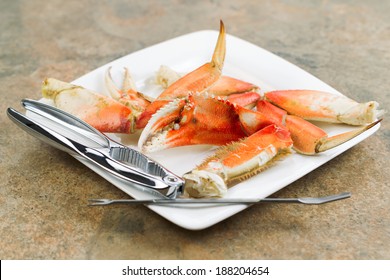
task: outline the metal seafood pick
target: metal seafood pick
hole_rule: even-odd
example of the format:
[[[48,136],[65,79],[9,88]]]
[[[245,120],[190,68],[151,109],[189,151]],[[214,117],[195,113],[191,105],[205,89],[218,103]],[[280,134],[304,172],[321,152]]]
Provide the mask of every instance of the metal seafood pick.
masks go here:
[[[327,203],[351,197],[351,193],[346,192],[335,195],[328,196],[322,197],[314,197],[292,198],[275,198],[253,199],[237,199],[233,198],[219,199],[154,199],[141,200],[127,199],[89,199],[90,206],[102,206],[114,204],[127,204],[134,205],[138,204],[151,205],[172,205],[199,204],[219,204],[217,205],[225,204],[223,205],[232,204],[242,204],[249,205],[247,204],[268,203],[297,203],[309,205],[315,205]]]

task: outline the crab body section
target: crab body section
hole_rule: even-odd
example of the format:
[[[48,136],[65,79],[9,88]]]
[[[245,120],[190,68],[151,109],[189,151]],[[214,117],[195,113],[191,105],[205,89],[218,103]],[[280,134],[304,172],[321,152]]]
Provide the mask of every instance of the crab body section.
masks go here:
[[[200,94],[194,94],[182,99],[175,100],[160,109],[152,118],[141,134],[138,145],[143,152],[152,152],[168,148],[189,145],[199,144],[224,145],[232,141],[236,141],[242,138],[250,135],[262,128],[273,123],[267,117],[262,114],[237,105],[221,98],[205,96]]]

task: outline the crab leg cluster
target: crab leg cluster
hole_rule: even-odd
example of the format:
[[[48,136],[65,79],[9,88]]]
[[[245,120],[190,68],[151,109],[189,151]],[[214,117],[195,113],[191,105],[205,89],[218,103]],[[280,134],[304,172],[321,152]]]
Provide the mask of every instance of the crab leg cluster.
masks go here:
[[[302,154],[311,155],[331,149],[353,138],[372,127],[379,122],[379,120],[345,133],[329,137],[325,131],[308,121],[296,115],[290,115],[284,110],[271,104],[265,100],[261,100],[257,102],[256,110],[272,118],[276,124],[284,126],[290,131],[294,144],[293,148],[298,152]]]
[[[377,124],[384,111],[378,109],[378,102],[359,103],[344,96],[313,90],[279,90],[260,94],[260,88],[254,84],[231,77],[222,75],[226,49],[225,28],[221,21],[219,34],[211,61],[206,63],[186,75],[182,75],[165,66],[161,67],[157,75],[157,81],[165,89],[155,100],[137,91],[127,69],[125,69],[123,88],[118,89],[112,80],[109,68],[105,76],[105,84],[110,96],[99,94],[84,88],[53,79],[45,79],[42,90],[44,98],[51,98],[56,106],[81,118],[102,132],[131,133],[137,130],[142,130],[138,143],[139,149],[146,153],[181,146],[203,144],[223,146],[201,164],[183,176],[186,181],[186,190],[192,197],[222,196],[231,184],[238,180],[242,180],[261,172],[280,156],[288,153],[292,147],[298,153],[312,155],[333,148],[353,138]],[[325,131],[310,122],[312,120],[346,124],[359,126],[348,132],[329,137]]]
[[[221,75],[224,62],[226,45],[224,24],[221,22],[219,35],[211,61],[201,66],[173,83],[162,92],[145,110],[137,120],[137,128],[144,128],[154,113],[155,113],[162,107],[174,99],[186,97],[189,93],[194,92],[200,93],[204,92],[219,80]]]

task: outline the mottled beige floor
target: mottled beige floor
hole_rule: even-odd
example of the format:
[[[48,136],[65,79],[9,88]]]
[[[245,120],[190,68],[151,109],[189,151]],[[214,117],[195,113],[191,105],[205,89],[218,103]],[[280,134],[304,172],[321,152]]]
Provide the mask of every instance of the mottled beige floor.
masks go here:
[[[89,208],[86,204],[87,199],[93,197],[126,197],[123,193],[66,154],[52,148],[30,136],[9,121],[5,113],[7,107],[21,108],[19,101],[24,97],[40,99],[40,82],[48,76],[70,81],[110,61],[153,44],[194,31],[218,28],[219,19],[223,19],[229,33],[267,49],[306,70],[345,94],[359,101],[378,100],[384,108],[389,108],[390,28],[390,5],[388,1],[298,1],[202,1],[194,5],[189,1],[21,1],[5,0],[0,2],[0,160],[0,259],[390,259],[390,172],[390,127],[386,117],[376,134],[276,194],[281,197],[325,195],[350,190],[354,197],[338,203],[308,207],[297,205],[261,205],[252,207],[206,230],[194,232],[182,229],[142,206],[128,207]]]

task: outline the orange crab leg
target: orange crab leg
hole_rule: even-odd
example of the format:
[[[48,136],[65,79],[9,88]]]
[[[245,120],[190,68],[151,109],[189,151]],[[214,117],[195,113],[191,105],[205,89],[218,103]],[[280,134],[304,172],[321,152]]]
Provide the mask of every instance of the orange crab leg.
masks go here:
[[[279,156],[288,152],[292,144],[289,132],[285,128],[274,125],[270,125],[244,139],[219,148],[213,155],[208,158],[201,164],[190,172],[184,175],[185,181],[185,189],[192,197],[216,197],[221,196],[226,192],[229,185],[233,182],[246,179],[260,172],[269,166]]]
[[[266,115],[273,119],[275,123],[284,125],[285,123],[285,119],[287,115],[286,111],[275,106],[265,100],[259,100],[256,105],[256,107],[257,111],[261,112]]]
[[[263,100],[258,102],[257,106],[257,110],[265,114],[274,119],[275,123],[279,125],[285,125],[290,132],[294,144],[293,148],[298,152],[304,154],[311,155],[328,150],[348,141],[372,127],[380,121],[378,121],[366,126],[344,133],[329,137],[325,131],[300,117],[286,114],[287,112],[273,105],[266,101]]]
[[[374,122],[378,118],[385,112],[377,109],[378,103],[374,101],[363,103],[359,103],[347,97],[341,95],[337,95],[325,92],[312,90],[281,90],[265,93],[266,100],[285,110],[290,114],[298,116],[308,120],[312,120],[339,123],[344,123],[352,125],[363,125]]]
[[[54,79],[49,78],[43,81],[42,92],[44,98],[52,99],[56,107],[76,116],[85,121],[97,129],[102,132],[117,133],[128,133],[133,132],[135,120],[132,110],[119,102],[111,98],[88,90],[80,86],[74,85]]]
[[[260,88],[259,87],[251,83],[247,82],[228,76],[221,76],[219,80],[212,86],[208,89],[208,93],[220,96],[227,96],[233,94],[249,92],[258,90]]]
[[[211,94],[221,96],[227,96],[231,94],[237,93],[241,93],[253,91],[257,91],[260,89],[257,85],[231,77],[230,76],[222,75],[215,84],[212,85],[207,91]],[[172,69],[167,66],[163,65],[159,69],[156,76],[156,83],[160,85],[164,88],[166,88],[179,79],[180,79],[181,75]]]
[[[211,62],[205,64],[181,78],[172,84],[153,102],[146,109],[140,116],[137,121],[137,128],[144,128],[154,113],[163,106],[176,98],[186,97],[189,93],[201,93],[205,91],[213,85],[220,78],[224,62],[226,46],[224,23],[221,20],[220,25],[220,31]]]

